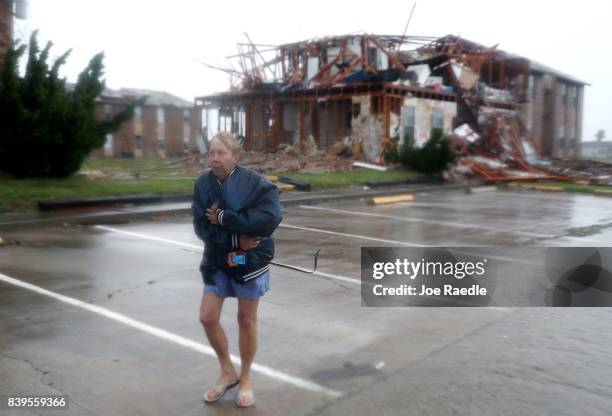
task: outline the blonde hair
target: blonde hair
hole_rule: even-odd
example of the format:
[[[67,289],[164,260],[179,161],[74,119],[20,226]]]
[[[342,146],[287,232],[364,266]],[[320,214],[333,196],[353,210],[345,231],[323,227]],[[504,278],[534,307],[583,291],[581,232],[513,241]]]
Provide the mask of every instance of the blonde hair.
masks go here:
[[[228,132],[219,132],[212,137],[211,142],[215,140],[219,140],[225,147],[227,147],[234,156],[239,156],[242,149],[242,145],[234,135]]]

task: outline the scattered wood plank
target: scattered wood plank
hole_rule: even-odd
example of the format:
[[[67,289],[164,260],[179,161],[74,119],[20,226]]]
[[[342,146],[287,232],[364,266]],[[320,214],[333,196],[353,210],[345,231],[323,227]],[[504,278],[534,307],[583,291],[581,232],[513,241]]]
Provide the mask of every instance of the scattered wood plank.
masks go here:
[[[389,169],[385,166],[383,166],[362,162],[353,162],[353,167],[359,167],[367,169],[375,170],[380,171],[386,171]]]

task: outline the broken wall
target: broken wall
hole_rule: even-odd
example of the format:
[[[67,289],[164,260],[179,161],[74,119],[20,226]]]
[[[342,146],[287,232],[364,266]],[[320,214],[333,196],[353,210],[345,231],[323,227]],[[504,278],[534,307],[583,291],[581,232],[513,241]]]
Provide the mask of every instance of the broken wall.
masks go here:
[[[353,143],[357,143],[361,144],[363,152],[367,160],[374,161],[379,157],[383,150],[382,145],[384,138],[384,116],[382,113],[376,114],[372,114],[371,103],[371,96],[367,95],[361,96],[352,96],[352,104],[361,106],[358,116],[353,115],[351,122],[351,127]]]
[[[251,148],[255,151],[262,151],[270,147],[272,141],[270,131],[271,123],[265,111],[269,111],[266,105],[253,105],[252,128]]]
[[[352,124],[349,120],[351,113],[352,100],[326,99],[320,99],[317,104],[318,118],[319,124],[318,129],[319,149],[324,150],[331,148],[335,143],[339,142],[344,138],[351,134],[351,128]]]

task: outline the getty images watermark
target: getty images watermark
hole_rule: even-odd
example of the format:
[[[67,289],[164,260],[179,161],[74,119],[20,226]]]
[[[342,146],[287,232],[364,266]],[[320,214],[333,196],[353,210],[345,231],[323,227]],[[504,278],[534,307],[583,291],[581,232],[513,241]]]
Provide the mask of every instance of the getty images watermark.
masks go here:
[[[514,247],[392,248],[364,247],[361,252],[361,284],[362,306],[523,306],[612,306],[612,252],[612,248],[536,247]]]

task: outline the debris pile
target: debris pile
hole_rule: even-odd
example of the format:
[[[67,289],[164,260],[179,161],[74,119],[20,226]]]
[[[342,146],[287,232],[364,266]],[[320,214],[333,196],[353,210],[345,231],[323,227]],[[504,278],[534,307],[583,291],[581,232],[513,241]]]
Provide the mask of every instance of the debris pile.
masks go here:
[[[545,159],[532,135],[524,128],[518,113],[505,110],[481,109],[478,128],[479,133],[466,124],[456,128],[450,137],[451,143],[461,156],[457,164],[448,172],[447,177],[457,180],[478,176],[489,182],[529,181],[538,180],[552,180],[585,184],[610,184],[612,176],[612,164],[588,160],[568,159]]]
[[[590,160],[578,160],[574,159],[570,160],[562,159],[553,159],[549,162],[551,163],[551,168],[557,172],[573,177],[581,177],[574,182],[578,183],[587,183],[610,184],[612,177],[612,164],[608,163]]]
[[[542,160],[541,153],[536,142],[523,126],[519,117],[515,112],[499,109],[482,108],[478,117],[478,126],[473,128],[466,124],[456,128],[451,136],[451,143],[462,154],[458,164],[460,174],[473,173],[490,182],[524,180],[540,180],[545,179],[568,180],[569,176],[565,174],[551,170],[550,163]]]
[[[296,171],[318,173],[341,171],[348,171],[352,170],[352,165],[354,161],[359,160],[358,156],[351,155],[347,157],[339,156],[333,153],[318,152],[314,154],[303,152],[293,146],[283,145],[274,153],[268,152],[243,151],[240,157],[240,164],[259,172],[268,172],[283,173],[291,171]],[[337,153],[342,154],[347,151],[345,146],[341,146]]]

